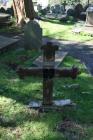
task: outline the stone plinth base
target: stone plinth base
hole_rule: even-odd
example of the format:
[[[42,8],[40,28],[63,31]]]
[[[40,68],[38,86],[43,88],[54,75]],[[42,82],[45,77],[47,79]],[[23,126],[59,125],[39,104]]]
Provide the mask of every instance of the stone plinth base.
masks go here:
[[[48,110],[46,111],[51,110],[53,110],[51,109],[56,110],[61,109],[61,107],[68,106],[73,106],[77,105],[70,100],[71,99],[66,99],[64,100],[55,100],[53,101],[53,105],[49,106],[42,105],[42,101],[31,101],[28,106],[29,108],[38,109],[43,109],[41,110],[45,111]]]

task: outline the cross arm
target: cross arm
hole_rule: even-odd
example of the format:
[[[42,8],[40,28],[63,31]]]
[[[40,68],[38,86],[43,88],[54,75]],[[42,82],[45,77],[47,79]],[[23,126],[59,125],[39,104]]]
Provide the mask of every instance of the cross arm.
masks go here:
[[[41,76],[39,77],[43,76],[42,69],[43,68],[30,67],[32,68],[18,68],[16,72],[17,72],[17,73],[21,79],[24,79],[24,77],[29,76]]]
[[[73,68],[69,69],[55,69],[55,75],[58,77],[72,77],[70,78],[75,79],[79,73],[80,73],[78,68]]]
[[[70,78],[75,79],[79,73],[80,73],[78,68],[65,69],[57,68],[58,69],[50,68],[51,69],[46,68],[44,69],[40,67],[39,68],[33,67],[29,68],[18,68],[16,72],[17,72],[17,73],[21,79],[24,79],[24,77],[29,76],[34,76],[39,77],[44,76],[44,77],[48,76],[49,79],[50,77],[50,79],[54,77],[54,75],[57,77],[72,77]]]

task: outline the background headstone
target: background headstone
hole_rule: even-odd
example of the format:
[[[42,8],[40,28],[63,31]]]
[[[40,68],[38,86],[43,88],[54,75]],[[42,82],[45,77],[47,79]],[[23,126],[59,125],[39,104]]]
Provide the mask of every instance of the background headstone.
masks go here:
[[[64,6],[62,4],[60,7],[61,13],[64,13],[65,11]]]
[[[5,13],[6,11],[2,6],[0,9],[0,13]]]
[[[55,12],[56,14],[60,14],[61,12],[61,10],[60,5],[56,4],[58,5],[55,5]]]
[[[6,9],[6,13],[12,15],[10,16],[14,16],[14,12],[13,7],[8,8]]]
[[[82,13],[83,11],[83,6],[81,4],[77,4],[75,7],[75,16],[76,18],[80,18],[81,11]]]
[[[51,13],[55,13],[55,7],[53,6],[52,5],[50,9]]]
[[[38,13],[41,9],[42,11],[42,6],[39,4],[38,3],[37,7]]]
[[[74,9],[68,9],[67,12],[67,16],[73,16],[74,17],[75,16]]]
[[[42,29],[41,29],[39,24],[35,21],[29,21],[26,25],[24,31],[25,46],[26,49],[40,49],[42,45]]]

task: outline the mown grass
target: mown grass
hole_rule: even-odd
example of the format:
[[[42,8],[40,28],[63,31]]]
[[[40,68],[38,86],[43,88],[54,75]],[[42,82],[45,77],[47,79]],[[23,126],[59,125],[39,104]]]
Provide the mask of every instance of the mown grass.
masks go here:
[[[73,33],[73,30],[76,28],[80,28],[84,27],[85,22],[84,24],[84,22],[76,22],[69,20],[66,22],[61,22],[58,20],[46,19],[45,17],[45,20],[41,21],[39,21],[40,25],[43,30],[43,36],[45,36],[57,39],[64,40],[78,41],[81,42],[91,41],[93,40],[93,36],[90,34],[85,32],[77,33],[75,33],[77,34]],[[11,19],[13,20],[13,24],[10,26],[3,27],[3,25],[0,29],[0,33],[6,35],[6,32],[9,36],[9,34],[12,35],[20,34],[24,32],[24,30],[20,28],[15,25],[15,19]]]
[[[19,78],[15,71],[13,70],[7,65],[9,62],[16,63],[20,66],[22,66],[26,67],[31,66],[33,61],[33,60],[40,54],[35,51],[14,50],[16,51],[10,51],[0,56],[0,139],[3,140],[66,140],[65,134],[61,132],[59,132],[55,129],[57,124],[63,122],[64,118],[70,119],[75,122],[76,122],[81,125],[84,129],[85,130],[85,134],[82,140],[92,140],[93,138],[93,83],[93,79],[87,72],[84,64],[80,64],[82,63],[80,61],[69,56],[66,57],[64,61],[60,66],[61,67],[71,67],[74,65],[78,66],[81,71],[81,73],[78,77],[77,79],[73,80],[69,78],[55,78],[54,83],[54,91],[53,93],[54,99],[64,99],[69,98],[77,104],[77,108],[76,109],[62,108],[64,109],[60,112],[51,111],[47,113],[39,113],[39,112],[32,109],[28,109],[27,104],[28,104],[30,100],[35,99],[39,100],[42,99],[42,78],[40,78],[28,77],[23,80],[19,79]],[[65,89],[65,85],[70,85],[72,84],[79,84],[78,88],[72,88],[66,87]],[[24,56],[28,56],[28,60],[24,61],[23,61],[19,58]]]
[[[69,78],[54,78],[54,89],[53,93],[54,99],[66,99],[70,98],[74,102],[77,104],[76,109],[70,108],[63,108],[61,112],[54,111],[54,110],[47,113],[40,113],[36,110],[30,109],[27,106],[30,100],[38,100],[42,99],[42,78],[31,76],[33,77],[28,77],[23,80],[19,79],[19,78],[15,71],[11,69],[9,63],[15,63],[20,66],[27,67],[33,66],[32,65],[33,60],[40,54],[35,51],[29,51],[20,49],[18,50],[10,51],[0,55],[0,140],[67,140],[66,135],[62,132],[58,132],[56,129],[56,125],[60,123],[64,122],[64,117],[75,122],[81,126],[84,130],[84,136],[76,140],[93,140],[93,77],[90,76],[86,70],[85,65],[80,62],[80,60],[75,59],[69,56],[68,55],[60,66],[61,67],[71,67],[74,65],[78,66],[82,73],[76,78],[78,79],[73,80]],[[74,40],[84,42],[82,41],[92,40],[93,37],[86,35],[86,36],[79,34],[76,35],[71,32],[74,26],[73,24],[63,24],[58,21],[54,21],[50,22],[50,21],[45,22],[43,21],[39,23],[43,29],[43,35],[54,38],[65,40]],[[14,28],[10,28],[4,29],[0,29],[1,32],[12,32]],[[79,84],[78,88],[73,87],[73,88],[68,86],[73,84]],[[69,136],[68,140],[72,140]],[[26,58],[26,60],[23,59]]]
[[[47,20],[45,21],[40,21],[40,24],[43,30],[43,35],[46,36],[53,38],[59,39],[62,40],[69,40],[83,42],[88,41],[92,41],[93,39],[93,37],[91,35],[81,32],[80,34],[76,33],[78,34],[73,33],[73,30],[79,26],[79,29],[81,26],[81,29],[83,25],[84,26],[84,22],[82,26],[82,23],[81,25],[73,22],[68,21],[70,22],[66,23],[63,23],[57,20]]]

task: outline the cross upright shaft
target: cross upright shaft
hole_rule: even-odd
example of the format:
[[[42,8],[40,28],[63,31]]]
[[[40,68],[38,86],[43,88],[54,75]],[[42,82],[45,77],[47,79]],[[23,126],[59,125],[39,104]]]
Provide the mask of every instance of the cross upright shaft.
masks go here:
[[[52,105],[53,91],[53,79],[55,75],[55,67],[54,69],[55,65],[55,51],[59,50],[58,49],[58,46],[56,45],[54,45],[50,42],[49,42],[45,45],[41,47],[43,48],[41,48],[43,51],[43,105]]]

